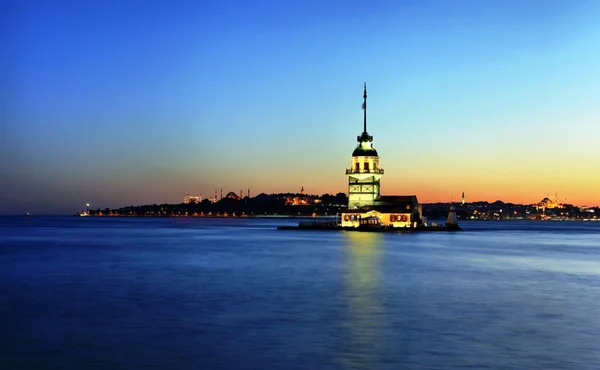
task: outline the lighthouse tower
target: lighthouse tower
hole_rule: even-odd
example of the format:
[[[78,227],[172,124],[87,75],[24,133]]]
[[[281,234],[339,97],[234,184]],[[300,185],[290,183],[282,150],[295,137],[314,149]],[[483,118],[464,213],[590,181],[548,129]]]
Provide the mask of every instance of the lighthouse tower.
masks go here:
[[[367,92],[365,83],[363,96],[364,100],[362,108],[364,112],[364,132],[356,138],[358,143],[352,154],[351,161],[351,167],[346,170],[349,184],[348,197],[349,201],[348,208],[358,208],[364,206],[373,205],[380,197],[380,180],[384,173],[383,169],[379,168],[379,157],[377,152],[373,146],[373,136],[370,136],[367,131]]]
[[[452,204],[449,209],[446,225],[445,225],[447,230],[453,230],[451,231],[461,230],[461,229],[458,224],[456,212],[456,210],[453,204]]]

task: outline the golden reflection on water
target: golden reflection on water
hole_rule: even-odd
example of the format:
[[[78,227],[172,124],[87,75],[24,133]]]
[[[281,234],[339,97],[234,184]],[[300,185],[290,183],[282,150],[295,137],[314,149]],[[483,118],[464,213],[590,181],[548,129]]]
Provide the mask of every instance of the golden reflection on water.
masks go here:
[[[343,335],[341,339],[342,353],[341,361],[344,368],[363,369],[369,369],[381,360],[382,335],[381,330],[384,320],[381,304],[380,289],[380,269],[381,235],[377,233],[363,232],[345,232],[346,243],[345,248],[346,256],[345,291],[341,294],[346,309],[342,316]]]

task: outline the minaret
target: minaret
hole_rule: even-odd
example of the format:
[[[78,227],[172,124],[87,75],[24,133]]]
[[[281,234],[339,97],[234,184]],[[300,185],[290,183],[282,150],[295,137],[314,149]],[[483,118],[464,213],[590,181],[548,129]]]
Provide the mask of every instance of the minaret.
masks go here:
[[[300,194],[303,195],[304,195],[304,189],[302,185]]]
[[[464,206],[465,202],[465,194],[466,193],[462,192],[462,200],[461,205]]]
[[[358,143],[352,154],[351,161],[351,168],[346,170],[346,175],[349,175],[348,208],[356,208],[370,205],[374,205],[380,196],[380,180],[384,172],[379,166],[379,157],[377,152],[373,146],[373,137],[368,134],[367,129],[367,116],[366,112],[367,104],[367,92],[365,83],[364,88],[362,108],[364,112],[363,116],[364,132],[356,138]]]
[[[221,187],[220,194],[220,198],[222,201],[223,197],[223,190]]]

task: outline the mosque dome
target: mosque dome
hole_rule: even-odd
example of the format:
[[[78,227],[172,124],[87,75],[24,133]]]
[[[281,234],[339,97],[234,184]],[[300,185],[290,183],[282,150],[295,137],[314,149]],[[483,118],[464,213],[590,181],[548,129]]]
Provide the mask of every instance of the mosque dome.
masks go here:
[[[226,196],[226,198],[231,199],[239,200],[240,198],[237,194],[233,192],[229,192]]]

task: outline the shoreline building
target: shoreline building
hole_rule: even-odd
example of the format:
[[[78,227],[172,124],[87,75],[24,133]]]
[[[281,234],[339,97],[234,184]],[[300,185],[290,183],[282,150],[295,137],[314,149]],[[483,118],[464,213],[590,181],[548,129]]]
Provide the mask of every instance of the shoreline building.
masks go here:
[[[321,203],[321,200],[317,197],[305,194],[304,186],[302,186],[299,194],[291,195],[285,197],[285,205],[299,206],[304,206],[312,204],[316,204]]]
[[[537,211],[542,210],[544,213],[546,209],[550,209],[563,208],[563,203],[562,205],[559,201],[557,193],[552,199],[549,195],[543,199],[543,200],[538,203],[534,205]]]
[[[202,202],[202,195],[200,194],[193,196],[188,193],[184,195],[184,204],[189,204],[193,203],[194,204],[198,204]]]
[[[364,132],[357,137],[357,146],[352,153],[350,167],[346,172],[348,179],[348,208],[342,210],[341,221],[343,227],[358,227],[364,219],[367,223],[393,227],[417,227],[423,223],[422,208],[417,199],[416,195],[403,195],[381,196],[381,180],[385,171],[379,166],[379,154],[373,146],[373,137],[367,133],[367,91],[365,82],[363,97]]]

